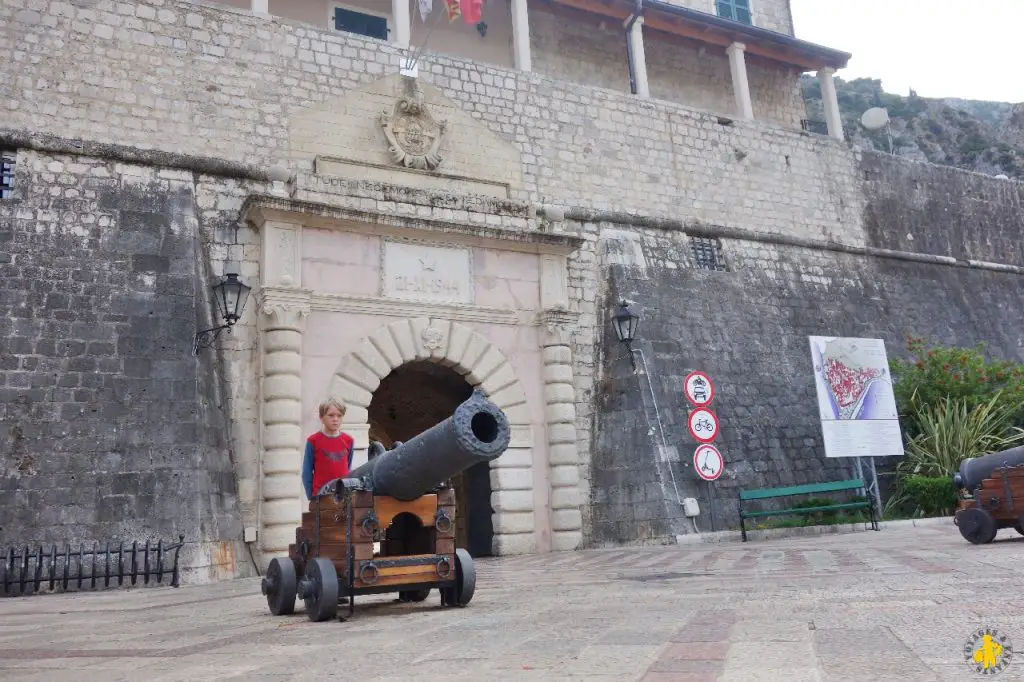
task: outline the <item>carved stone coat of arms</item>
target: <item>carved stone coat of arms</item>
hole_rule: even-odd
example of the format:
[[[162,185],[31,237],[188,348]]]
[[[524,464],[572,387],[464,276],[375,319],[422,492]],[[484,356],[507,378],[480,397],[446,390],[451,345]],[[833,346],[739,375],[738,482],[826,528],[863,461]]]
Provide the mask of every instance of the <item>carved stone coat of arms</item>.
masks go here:
[[[444,159],[439,151],[446,129],[446,121],[436,121],[425,106],[423,94],[415,79],[405,78],[405,93],[394,105],[391,111],[386,110],[380,114],[380,122],[389,145],[389,152],[394,163],[410,168],[425,170],[435,170]]]

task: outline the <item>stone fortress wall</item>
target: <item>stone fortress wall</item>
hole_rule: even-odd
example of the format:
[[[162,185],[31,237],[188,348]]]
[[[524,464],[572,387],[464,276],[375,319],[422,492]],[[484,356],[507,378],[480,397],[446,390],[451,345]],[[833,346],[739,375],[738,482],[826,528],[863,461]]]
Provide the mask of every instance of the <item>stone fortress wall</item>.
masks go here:
[[[14,54],[0,69],[0,94],[7,107],[0,143],[18,151],[17,198],[0,204],[0,267],[5,268],[3,387],[6,394],[0,479],[5,490],[0,543],[97,537],[130,530],[171,534],[184,529],[205,541],[192,564],[229,572],[245,570],[240,528],[254,525],[260,503],[260,321],[254,304],[211,360],[190,357],[191,332],[210,317],[206,285],[232,261],[255,290],[263,280],[261,234],[239,218],[247,196],[270,192],[264,169],[277,162],[308,175],[317,161],[306,145],[320,129],[331,154],[369,164],[383,142],[368,133],[395,78],[400,54],[389,45],[185,2],[51,3],[44,8],[23,0],[0,6],[0,42]],[[988,339],[1015,355],[1020,335],[1004,313],[1014,308],[1017,271],[882,258],[873,249],[886,248],[1021,265],[1013,246],[1023,196],[1019,185],[853,151],[832,139],[773,124],[730,120],[670,102],[647,101],[545,75],[493,68],[431,55],[419,72],[436,115],[450,120],[446,174],[503,184],[512,204],[571,207],[564,222],[501,218],[506,227],[575,236],[581,245],[568,259],[566,297],[576,321],[564,355],[576,393],[572,414],[578,462],[553,466],[548,484],[576,491],[562,497],[567,513],[532,521],[551,532],[582,533],[582,543],[664,541],[687,530],[665,493],[637,386],[630,388],[606,319],[617,295],[639,300],[664,418],[685,454],[677,379],[696,366],[718,377],[725,452],[737,486],[823,478],[833,474],[822,458],[802,352],[808,333],[883,335],[894,353],[901,333],[917,324],[946,343]],[[448,214],[422,196],[400,202],[381,180],[351,188],[344,205],[379,215],[489,221],[483,214]],[[720,236],[728,271],[711,273],[693,267],[687,232]],[[538,504],[554,500],[536,477],[529,488]],[[39,282],[72,280],[74,297]],[[170,499],[197,501],[180,515]],[[67,480],[87,476],[90,495]],[[677,475],[692,480],[682,456]],[[728,503],[715,517],[728,521]]]

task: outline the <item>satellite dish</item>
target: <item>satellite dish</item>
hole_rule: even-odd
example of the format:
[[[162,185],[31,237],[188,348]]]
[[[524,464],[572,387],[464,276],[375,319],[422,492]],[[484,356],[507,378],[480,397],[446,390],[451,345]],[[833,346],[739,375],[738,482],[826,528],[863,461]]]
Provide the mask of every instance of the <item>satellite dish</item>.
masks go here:
[[[874,131],[884,128],[889,121],[887,109],[879,107],[874,107],[865,111],[861,118],[861,123],[866,129]]]

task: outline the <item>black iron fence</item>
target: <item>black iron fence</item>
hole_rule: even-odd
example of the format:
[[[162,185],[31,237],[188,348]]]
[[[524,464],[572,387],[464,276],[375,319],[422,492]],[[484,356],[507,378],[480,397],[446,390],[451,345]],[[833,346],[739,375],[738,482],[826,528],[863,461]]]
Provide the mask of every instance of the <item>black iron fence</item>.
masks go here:
[[[180,535],[177,543],[166,545],[160,539],[154,546],[150,540],[141,545],[136,540],[128,547],[122,541],[115,546],[109,541],[102,546],[95,542],[91,550],[82,545],[75,551],[68,545],[61,551],[54,544],[48,549],[41,546],[35,549],[9,547],[0,558],[0,597],[21,596],[43,592],[92,590],[131,585],[168,584],[173,587],[179,587],[178,555],[184,543],[184,535]]]

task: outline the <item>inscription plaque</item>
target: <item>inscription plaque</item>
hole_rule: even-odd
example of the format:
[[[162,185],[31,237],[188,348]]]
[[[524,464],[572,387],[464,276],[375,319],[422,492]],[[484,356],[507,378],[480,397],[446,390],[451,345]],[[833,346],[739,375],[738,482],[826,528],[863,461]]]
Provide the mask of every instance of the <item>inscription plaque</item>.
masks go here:
[[[472,303],[471,255],[469,249],[463,248],[428,246],[420,244],[384,241],[382,295],[389,298],[444,303]]]

